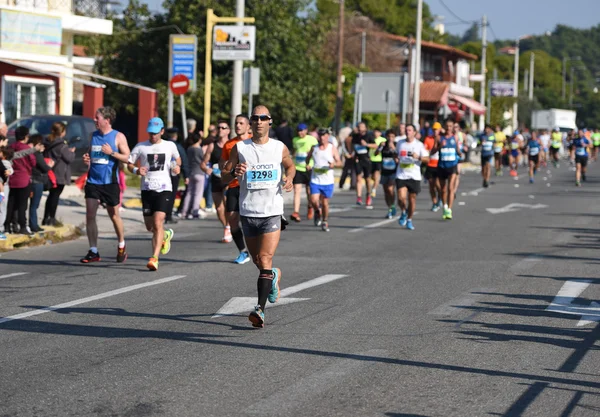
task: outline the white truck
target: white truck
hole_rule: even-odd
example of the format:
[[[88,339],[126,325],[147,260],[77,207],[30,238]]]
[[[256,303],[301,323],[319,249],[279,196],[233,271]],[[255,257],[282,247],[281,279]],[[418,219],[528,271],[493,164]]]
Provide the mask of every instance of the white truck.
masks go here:
[[[569,131],[572,129],[577,129],[576,120],[576,111],[561,109],[551,109],[547,110],[536,110],[532,112],[532,123],[531,128],[537,130],[548,130],[550,131],[558,127],[563,132]]]

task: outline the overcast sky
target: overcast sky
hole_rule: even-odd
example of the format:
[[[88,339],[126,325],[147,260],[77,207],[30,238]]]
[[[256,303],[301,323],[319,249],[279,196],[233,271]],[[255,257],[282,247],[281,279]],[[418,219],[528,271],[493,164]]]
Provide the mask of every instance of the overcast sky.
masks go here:
[[[492,30],[488,36],[490,40],[494,41],[494,34],[499,39],[515,39],[520,36],[530,34],[542,34],[548,31],[552,31],[558,23],[579,28],[589,28],[600,23],[600,0],[424,0],[429,6],[432,14],[444,16],[447,32],[462,35],[471,23],[461,23],[461,19],[468,22],[475,20],[480,21],[482,16],[486,14]],[[148,5],[152,11],[160,11],[163,0],[140,0]],[[278,0],[246,0],[249,1],[268,1],[276,4]],[[445,4],[456,16],[443,6]],[[120,0],[125,5],[128,0]],[[232,10],[233,16],[236,10]]]

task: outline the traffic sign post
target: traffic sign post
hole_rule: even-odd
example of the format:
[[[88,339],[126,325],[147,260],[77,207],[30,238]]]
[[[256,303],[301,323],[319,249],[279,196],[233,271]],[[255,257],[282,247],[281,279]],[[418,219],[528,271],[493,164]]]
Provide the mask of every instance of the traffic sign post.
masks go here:
[[[185,75],[181,74],[177,74],[170,79],[169,86],[170,92],[180,96],[180,101],[184,139],[188,136],[186,119],[187,119],[185,106],[184,95],[188,90],[190,86],[190,80]]]
[[[243,94],[248,94],[248,117],[250,117],[252,111],[253,103],[253,95],[259,94],[260,84],[260,68],[250,67],[252,68],[243,68]]]
[[[185,75],[189,83],[188,90],[196,91],[197,83],[196,84],[197,62],[197,35],[192,35],[175,34],[170,36],[169,49],[169,81],[175,76],[180,74]],[[173,93],[171,89],[168,90],[168,113],[167,126],[172,128],[173,122]]]
[[[179,74],[172,77],[169,84],[171,90],[174,94],[178,95],[182,95],[186,93],[189,89],[190,85],[190,80],[184,74]]]

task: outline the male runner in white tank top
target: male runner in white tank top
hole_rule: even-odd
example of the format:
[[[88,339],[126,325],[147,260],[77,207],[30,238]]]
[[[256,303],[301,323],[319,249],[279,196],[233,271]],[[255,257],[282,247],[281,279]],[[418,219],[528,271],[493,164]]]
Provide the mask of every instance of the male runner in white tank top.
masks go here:
[[[293,188],[293,181],[295,174],[295,168],[287,147],[280,141],[269,138],[269,129],[273,122],[269,111],[265,106],[256,106],[253,111],[250,121],[253,134],[252,138],[239,142],[233,147],[228,161],[222,174],[222,179],[226,184],[236,177],[240,182],[240,217],[247,248],[253,261],[260,271],[257,283],[258,303],[250,314],[249,319],[254,327],[264,328],[265,318],[264,314],[267,299],[273,304],[279,299],[281,274],[281,270],[273,267],[272,260],[279,242],[282,225],[286,223],[283,217],[284,210],[283,191],[290,192]],[[285,178],[282,179],[282,166],[285,171]]]
[[[306,160],[308,164],[312,158],[313,164],[310,186],[310,202],[314,209],[314,222],[315,226],[321,225],[322,230],[326,232],[330,231],[328,226],[329,200],[333,195],[334,189],[334,173],[333,168],[341,165],[339,154],[337,150],[329,141],[330,134],[327,129],[318,129],[318,138],[319,144],[314,146],[309,152]]]

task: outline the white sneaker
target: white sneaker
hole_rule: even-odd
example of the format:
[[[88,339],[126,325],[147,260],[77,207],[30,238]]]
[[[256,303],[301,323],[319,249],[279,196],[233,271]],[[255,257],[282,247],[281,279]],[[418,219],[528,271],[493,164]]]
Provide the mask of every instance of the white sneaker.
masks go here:
[[[203,210],[207,213],[215,213],[216,211],[214,207],[208,207],[210,208],[206,208]]]
[[[204,219],[208,216],[205,210],[199,209],[197,215],[200,219]]]

